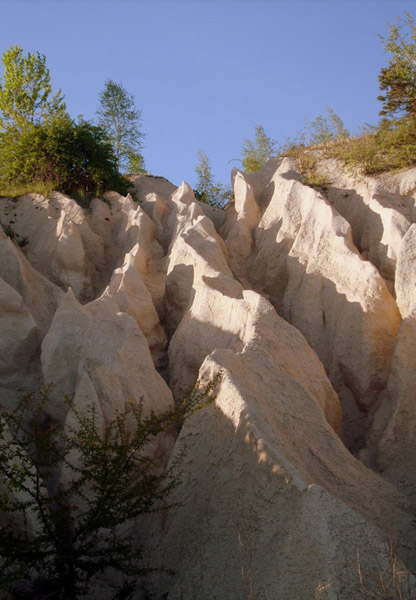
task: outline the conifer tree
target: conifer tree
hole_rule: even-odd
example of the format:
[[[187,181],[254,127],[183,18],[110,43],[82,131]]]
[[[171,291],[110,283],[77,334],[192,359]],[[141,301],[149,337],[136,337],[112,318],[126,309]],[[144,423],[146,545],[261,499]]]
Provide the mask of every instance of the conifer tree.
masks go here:
[[[405,116],[416,117],[416,25],[414,19],[410,13],[406,13],[405,18],[398,21],[398,25],[388,25],[388,33],[386,37],[380,36],[384,46],[385,51],[391,54],[387,67],[382,68],[379,77],[380,89],[383,93],[377,98],[384,104],[379,115],[392,117],[397,116]]]

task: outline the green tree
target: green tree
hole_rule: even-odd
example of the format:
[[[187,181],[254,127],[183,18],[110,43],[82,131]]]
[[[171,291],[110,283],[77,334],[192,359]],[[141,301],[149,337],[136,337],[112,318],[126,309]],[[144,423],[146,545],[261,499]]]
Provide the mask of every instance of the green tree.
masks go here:
[[[46,66],[45,56],[38,53],[24,55],[21,46],[15,46],[8,49],[2,56],[2,60],[4,67],[4,73],[0,81],[0,128],[4,130],[11,126],[16,127],[21,130],[28,124],[41,123],[60,112],[64,112],[66,108],[60,91],[51,97],[50,73]]]
[[[4,194],[8,187],[21,186],[50,183],[53,188],[69,194],[80,192],[97,195],[108,189],[116,189],[122,193],[126,193],[127,183],[118,172],[112,148],[103,130],[85,121],[74,122],[67,114],[61,114],[42,124],[30,124],[22,131],[16,127],[9,127],[0,137],[0,191]]]
[[[218,182],[214,182],[214,179],[210,160],[206,152],[202,149],[198,149],[198,156],[199,160],[195,168],[195,171],[198,177],[195,193],[197,199],[212,206],[220,208],[232,197],[232,191],[230,186],[226,186]]]
[[[416,117],[416,25],[411,14],[406,13],[405,18],[399,21],[397,25],[389,25],[387,37],[380,36],[385,51],[391,54],[387,67],[382,68],[379,76],[380,90],[384,93],[377,98],[384,104],[380,116],[405,116]]]
[[[128,185],[118,173],[116,161],[106,134],[102,129],[82,120],[74,122],[65,111],[65,105],[60,91],[51,96],[50,70],[46,69],[46,57],[38,53],[24,55],[19,45],[6,51],[3,56],[4,74],[0,82],[0,192],[6,195],[9,189],[27,192],[34,185],[43,189],[51,187],[69,193],[80,191],[87,194],[98,194],[111,187],[123,193]]]
[[[260,124],[255,127],[255,140],[245,139],[243,144],[241,153],[242,157],[242,167],[247,173],[254,172],[262,168],[271,157],[277,154],[277,142],[266,135],[264,129]]]
[[[106,131],[113,148],[117,163],[118,169],[127,166],[130,155],[140,153],[142,146],[142,142],[144,135],[139,128],[141,124],[141,112],[134,105],[134,99],[132,95],[128,93],[121,83],[117,83],[109,79],[105,83],[104,89],[100,94],[100,105],[97,111],[99,125]]]
[[[195,171],[198,177],[196,191],[199,200],[210,204],[212,188],[214,184],[211,163],[207,154],[203,149],[198,149],[198,156],[199,160],[195,168]]]
[[[140,515],[151,513],[169,508],[169,494],[180,483],[174,472],[177,462],[163,472],[156,469],[154,461],[145,450],[151,442],[213,399],[214,389],[220,375],[205,387],[196,386],[176,408],[157,414],[143,415],[142,405],[129,401],[114,419],[104,424],[93,407],[85,407],[81,412],[70,405],[73,425],[64,427],[50,419],[44,409],[48,401],[49,385],[42,389],[42,402],[28,394],[12,414],[4,410],[0,422],[0,470],[6,490],[0,497],[3,519],[0,537],[1,572],[0,583],[4,589],[25,590],[25,598],[41,597],[58,600],[73,600],[89,591],[91,577],[110,568],[132,578],[148,571],[139,566],[142,550],[124,526]],[[6,522],[5,516],[20,515],[20,527]],[[30,519],[35,525],[29,526]]]

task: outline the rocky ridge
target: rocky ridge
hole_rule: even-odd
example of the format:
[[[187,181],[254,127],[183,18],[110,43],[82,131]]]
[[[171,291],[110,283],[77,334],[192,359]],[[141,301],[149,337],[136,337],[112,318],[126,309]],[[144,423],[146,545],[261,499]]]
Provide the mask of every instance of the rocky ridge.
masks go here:
[[[48,199],[36,195],[0,200],[0,342],[1,402],[11,408],[25,391],[36,389],[41,381],[55,383],[49,410],[56,419],[68,419],[64,395],[73,395],[78,408],[93,403],[103,419],[110,418],[127,398],[143,399],[144,410],[162,411],[181,399],[198,378],[206,382],[222,371],[215,403],[186,420],[177,439],[166,435],[153,450],[162,465],[186,449],[182,467],[182,484],[174,493],[180,508],[146,524],[147,535],[140,535],[149,563],[174,572],[152,576],[145,585],[152,598],[342,599],[360,597],[357,556],[369,582],[376,581],[389,562],[385,544],[390,539],[406,568],[414,571],[416,558],[414,521],[416,474],[415,431],[416,351],[416,170],[372,179],[344,173],[333,160],[318,163],[330,182],[324,191],[305,186],[292,158],[272,159],[261,171],[248,175],[233,169],[234,200],[223,211],[198,202],[186,182],[177,188],[162,178],[133,176],[134,198],[113,193],[94,199],[87,212],[65,195],[55,193]]]

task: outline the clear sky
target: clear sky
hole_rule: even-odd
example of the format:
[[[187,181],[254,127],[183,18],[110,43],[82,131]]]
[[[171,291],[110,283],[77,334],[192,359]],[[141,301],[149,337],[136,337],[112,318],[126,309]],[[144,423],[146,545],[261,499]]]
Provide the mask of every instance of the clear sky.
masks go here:
[[[380,104],[377,100],[379,71],[388,61],[377,34],[386,32],[386,26],[407,11],[416,16],[416,0],[0,0],[0,54],[12,45],[19,44],[25,52],[40,52],[46,56],[54,90],[62,88],[70,115],[93,119],[98,105],[98,98],[107,78],[121,83],[134,96],[136,107],[142,111],[142,130],[146,133],[144,153],[147,168],[153,175],[163,175],[177,185],[184,179],[194,186],[198,147],[204,149],[210,157],[215,178],[228,184],[233,159],[239,157],[244,138],[253,138],[255,124],[261,124],[269,136],[283,142],[301,128],[307,118],[312,120],[331,106],[342,119],[346,128],[355,133],[363,123],[377,124]]]

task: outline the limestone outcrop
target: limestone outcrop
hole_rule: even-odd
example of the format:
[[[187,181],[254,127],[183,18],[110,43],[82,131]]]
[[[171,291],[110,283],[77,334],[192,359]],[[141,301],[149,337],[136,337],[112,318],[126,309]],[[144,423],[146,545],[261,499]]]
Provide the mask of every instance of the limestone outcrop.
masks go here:
[[[414,503],[416,488],[416,457],[414,452],[416,411],[415,395],[416,387],[416,354],[414,347],[416,336],[416,225],[412,224],[403,238],[397,263],[396,278],[397,302],[404,319],[399,330],[387,387],[374,418],[370,437],[371,443],[363,453],[363,459],[386,476],[407,493]]]
[[[0,343],[0,372],[1,376],[8,375],[26,367],[30,361],[39,343],[38,336],[38,330],[35,322],[30,312],[24,303],[22,296],[11,287],[4,280],[0,279],[0,328],[1,332]]]
[[[244,214],[240,215],[240,208],[247,200],[241,185],[236,189],[235,212],[231,210],[224,228],[224,235],[230,254],[230,264],[240,280],[250,284],[272,302],[278,313],[300,330],[321,359],[343,404],[345,434],[353,447],[362,444],[363,431],[360,427],[360,416],[368,413],[377,401],[381,390],[386,386],[394,346],[401,319],[397,306],[377,268],[369,261],[363,259],[354,244],[350,225],[320,192],[304,185],[294,176],[295,162],[290,159],[275,159],[268,164],[266,173],[259,172],[247,177],[246,186],[254,187],[256,179],[263,180],[263,187],[257,182],[257,199],[252,193],[250,201],[256,207],[251,211],[258,216],[252,221],[251,248],[247,236]],[[240,265],[240,244],[246,254]],[[243,230],[243,240],[238,241]],[[238,201],[241,192],[244,199]]]
[[[26,306],[35,320],[36,324],[39,329],[41,338],[45,335],[49,327],[54,314],[64,294],[64,292],[36,270],[32,266],[19,247],[5,236],[0,241],[0,277],[13,288],[16,292],[20,294]]]
[[[167,410],[184,397],[198,379],[203,384],[218,378],[215,402],[192,415],[177,431],[161,436],[149,450],[161,468],[181,455],[180,484],[170,497],[176,508],[130,525],[145,548],[143,565],[172,570],[151,574],[141,585],[143,599],[191,600],[199,598],[311,600],[320,598],[348,600],[362,597],[362,584],[377,598],[380,572],[391,568],[386,546],[390,541],[405,570],[416,570],[415,492],[416,488],[415,430],[416,348],[416,171],[372,179],[344,173],[334,161],[321,161],[317,167],[329,178],[326,190],[306,186],[294,160],[280,157],[252,175],[232,170],[234,198],[223,211],[199,203],[187,182],[178,187],[159,177],[133,176],[131,196],[112,192],[93,200],[87,212],[68,197],[54,192],[48,199],[34,194],[15,199],[0,199],[0,401],[9,408],[37,382],[54,383],[47,409],[51,417],[71,428],[73,416],[63,398],[68,394],[79,411],[93,405],[101,428],[128,399],[142,403],[145,414]],[[358,566],[366,581],[360,583]]]
[[[77,296],[84,300],[93,298],[98,272],[102,265],[103,255],[102,240],[91,231],[83,210],[74,200],[61,194],[55,192],[49,200],[34,194],[14,200],[2,199],[0,214],[0,222],[9,232],[22,248],[31,265],[52,282],[65,290],[70,285]]]
[[[167,598],[201,598],[206,590],[214,597],[239,598],[358,598],[361,592],[357,571],[357,548],[361,553],[361,567],[368,581],[388,565],[380,524],[405,536],[412,528],[404,500],[391,485],[353,458],[328,424],[312,392],[303,388],[283,366],[274,375],[269,353],[255,344],[239,354],[229,350],[216,350],[205,360],[200,373],[201,378],[209,378],[220,369],[223,375],[215,406],[210,406],[184,424],[174,452],[187,451],[182,467],[183,484],[174,497],[181,507],[165,519],[152,540],[160,540],[153,554],[158,567],[174,570],[172,576],[160,576],[153,581],[154,598],[165,592]],[[297,340],[298,333],[288,325],[285,341]],[[320,434],[319,443],[310,437],[312,430]],[[305,368],[312,368],[316,357],[310,356],[311,361]]]

